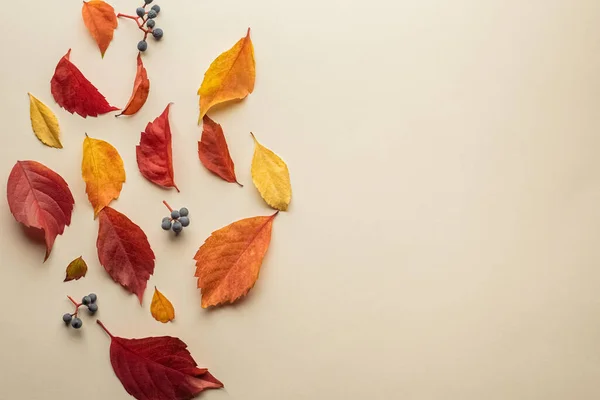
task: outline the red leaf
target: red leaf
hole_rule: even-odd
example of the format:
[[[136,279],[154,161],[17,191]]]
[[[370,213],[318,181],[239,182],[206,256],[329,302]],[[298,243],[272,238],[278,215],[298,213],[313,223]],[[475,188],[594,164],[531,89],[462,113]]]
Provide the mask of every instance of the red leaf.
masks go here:
[[[150,87],[150,82],[147,75],[147,72],[142,62],[141,53],[138,53],[137,62],[137,70],[132,95],[127,105],[120,115],[133,115],[139,111],[143,106],[148,98]]]
[[[155,256],[142,229],[123,214],[107,206],[99,214],[99,228],[97,242],[97,247],[99,260],[114,281],[120,284],[130,292],[137,295],[141,305],[143,296],[149,277],[153,274],[155,262]]]
[[[139,400],[187,400],[191,399],[206,389],[222,388],[223,384],[204,368],[198,368],[196,363],[187,349],[187,345],[178,338],[167,336],[136,339],[127,339],[113,336],[98,319],[97,322],[111,338],[110,353],[111,364],[115,373],[128,393]]]
[[[8,179],[7,190],[7,196],[10,210],[17,221],[28,227],[43,230],[46,249],[45,261],[49,256],[56,236],[63,233],[65,226],[70,225],[72,212],[74,204],[74,200],[67,184],[61,176],[42,164],[35,161],[18,161],[13,168]]]
[[[174,175],[172,163],[172,149],[171,145],[172,137],[168,117],[169,115],[170,103],[161,115],[152,122],[148,124],[144,132],[141,133],[140,143],[136,148],[137,163],[140,171],[145,178],[154,183],[165,188],[173,187],[179,192],[174,180]]]
[[[201,139],[198,143],[198,149],[199,157],[203,165],[210,171],[230,183],[237,183],[242,186],[237,180],[234,168],[234,164],[231,158],[225,138],[221,126],[205,115],[203,118],[203,130]]]
[[[71,113],[76,113],[85,118],[90,115],[94,117],[119,109],[110,105],[105,98],[85,77],[81,72],[69,59],[71,50],[69,50],[66,55],[62,57],[56,67],[54,75],[51,81],[51,91],[56,102],[62,107]]]

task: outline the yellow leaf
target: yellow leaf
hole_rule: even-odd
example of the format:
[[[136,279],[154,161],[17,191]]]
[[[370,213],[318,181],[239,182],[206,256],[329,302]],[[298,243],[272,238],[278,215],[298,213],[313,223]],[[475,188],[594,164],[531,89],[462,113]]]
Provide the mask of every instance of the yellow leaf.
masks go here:
[[[200,115],[198,123],[199,125],[208,110],[213,106],[225,102],[244,98],[253,91],[255,80],[255,65],[253,44],[250,38],[250,28],[248,29],[247,35],[236,43],[232,48],[218,56],[212,63],[206,72],[201,86],[197,93],[200,95]]]
[[[63,148],[63,147],[60,141],[60,129],[58,121],[56,117],[49,107],[44,104],[30,93],[28,93],[30,100],[30,116],[33,130],[38,139],[45,145],[56,148]]]
[[[64,282],[74,280],[78,280],[86,275],[88,269],[87,265],[81,256],[71,262],[67,267],[66,272],[66,276]]]
[[[252,162],[251,171],[253,182],[268,205],[277,210],[286,211],[291,200],[292,191],[291,186],[288,168],[284,161],[278,156],[266,147],[262,146],[252,134],[255,144],[255,150]]]
[[[154,318],[158,321],[165,323],[172,321],[175,317],[175,313],[174,308],[171,302],[155,287],[155,291],[153,297],[151,305],[151,313]]]
[[[86,185],[86,192],[90,202],[94,208],[94,214],[95,216],[114,199],[118,198],[123,184],[126,178],[123,162],[118,152],[113,146],[106,142],[101,140],[91,138],[86,135],[83,145],[82,175]]]

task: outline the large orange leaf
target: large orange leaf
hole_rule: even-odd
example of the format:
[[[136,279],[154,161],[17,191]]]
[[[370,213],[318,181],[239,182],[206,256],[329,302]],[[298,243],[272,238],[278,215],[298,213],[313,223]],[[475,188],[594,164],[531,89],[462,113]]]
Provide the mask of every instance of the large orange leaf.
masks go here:
[[[250,38],[250,28],[248,28],[247,35],[236,43],[232,48],[218,56],[212,63],[206,72],[201,86],[198,91],[198,95],[200,95],[200,115],[198,123],[201,121],[206,113],[212,106],[232,100],[243,99],[249,94],[253,92],[255,81],[255,64],[253,44]]]
[[[82,9],[82,17],[87,28],[96,41],[103,57],[109,45],[113,38],[113,34],[118,25],[117,18],[113,7],[109,4],[101,0],[93,0],[88,2],[84,1]]]
[[[194,258],[196,262],[196,271],[195,275],[198,279],[198,286],[202,292],[202,299],[201,304],[203,308],[233,302],[246,295],[253,286],[258,278],[263,259],[269,247],[273,221],[278,212],[272,215],[244,219],[233,223],[214,232],[199,249]]]
[[[138,53],[137,62],[137,70],[132,95],[127,105],[120,115],[133,115],[139,111],[145,103],[148,97],[150,88],[150,82],[147,75],[147,72],[142,62],[141,53]]]

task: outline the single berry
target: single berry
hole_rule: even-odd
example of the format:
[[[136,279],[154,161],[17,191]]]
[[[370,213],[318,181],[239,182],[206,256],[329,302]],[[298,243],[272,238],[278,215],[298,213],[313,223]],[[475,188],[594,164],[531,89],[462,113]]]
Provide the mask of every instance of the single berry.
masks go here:
[[[92,303],[92,301],[90,297],[91,296],[84,296],[82,299],[82,304],[84,305],[88,305],[88,304]]]
[[[170,230],[172,226],[171,221],[169,217],[164,217],[166,218],[163,218],[161,227],[162,227],[163,230]]]
[[[63,315],[63,318],[62,316],[64,322],[68,324],[72,319],[72,315],[68,313],[67,313]]]
[[[185,216],[181,216],[179,220],[182,226],[185,227],[189,226],[190,222],[190,221],[189,217]]]
[[[179,210],[180,214],[180,216],[185,217],[183,216],[188,216],[189,214],[189,210],[186,208],[184,207]]]
[[[151,9],[151,10],[147,12],[149,13],[147,15],[149,19],[153,19],[157,17],[157,12],[153,9]]]
[[[143,17],[146,13],[145,9],[143,7],[139,7],[136,9],[136,13],[139,17]]]
[[[156,20],[151,19],[147,20],[146,25],[149,28],[154,28],[155,24],[156,24],[155,21]]]
[[[91,303],[93,304],[88,305],[88,309],[91,314],[93,314],[97,312],[98,310],[98,305],[95,303]]]
[[[137,49],[141,52],[142,52],[146,51],[148,46],[147,47],[147,43],[144,39],[137,44]]]
[[[95,293],[91,293],[87,296],[90,297],[91,303],[95,303],[97,300],[97,295]]]
[[[177,234],[179,234],[183,229],[182,223],[180,221],[176,221],[173,223],[172,230]]]
[[[156,5],[152,6],[151,10],[155,11],[157,15],[159,12],[160,14],[160,11],[161,9],[159,5]]]
[[[154,38],[157,40],[158,40],[162,39],[163,35],[163,30],[159,28],[155,29],[154,29],[152,33]]]
[[[148,4],[152,3],[153,0],[145,0],[145,4]]]
[[[83,325],[82,320],[76,317],[71,321],[71,326],[76,329],[80,329],[82,326]]]
[[[178,210],[174,210],[172,211],[171,212],[171,218],[176,220],[180,218],[180,212]]]

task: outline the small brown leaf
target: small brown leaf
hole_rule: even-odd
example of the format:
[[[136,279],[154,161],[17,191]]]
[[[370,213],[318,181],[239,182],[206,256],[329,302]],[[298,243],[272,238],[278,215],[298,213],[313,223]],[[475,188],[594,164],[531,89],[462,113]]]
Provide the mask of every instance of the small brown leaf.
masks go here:
[[[66,276],[64,282],[67,282],[73,280],[78,280],[86,275],[88,268],[86,263],[81,256],[71,262],[67,267],[66,272]]]

